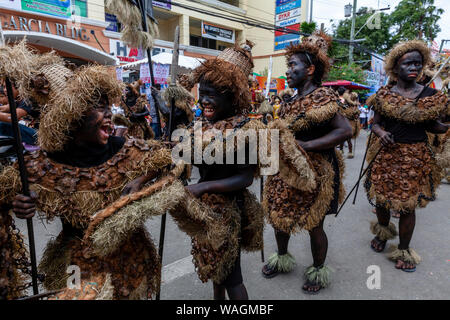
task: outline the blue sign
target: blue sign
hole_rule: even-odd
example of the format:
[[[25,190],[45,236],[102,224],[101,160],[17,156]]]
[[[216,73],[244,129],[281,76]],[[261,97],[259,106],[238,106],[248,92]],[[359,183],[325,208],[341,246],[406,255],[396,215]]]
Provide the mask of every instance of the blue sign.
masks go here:
[[[297,34],[286,34],[286,35],[275,37],[275,51],[284,49],[292,43],[293,44],[298,44],[300,41],[300,36]]]
[[[115,32],[119,32],[118,26],[118,22],[116,16],[111,14],[105,13],[105,21],[109,23],[110,23],[108,27],[106,27],[106,30]]]
[[[276,6],[278,6],[282,5],[291,1],[294,1],[292,0],[276,0]]]
[[[278,14],[287,11],[293,10],[293,9],[301,7],[301,0],[293,0],[295,1],[288,2],[279,6],[276,7],[276,14]]]

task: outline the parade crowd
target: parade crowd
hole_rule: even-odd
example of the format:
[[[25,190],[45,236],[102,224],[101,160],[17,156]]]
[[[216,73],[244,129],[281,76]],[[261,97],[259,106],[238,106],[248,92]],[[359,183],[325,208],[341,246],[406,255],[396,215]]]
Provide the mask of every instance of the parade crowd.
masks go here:
[[[122,83],[105,66],[89,65],[77,68],[70,66],[53,52],[41,54],[30,49],[24,41],[0,49],[0,77],[13,83],[13,97],[8,97],[4,80],[0,90],[0,139],[1,143],[0,201],[0,299],[15,299],[25,295],[25,284],[31,280],[27,248],[13,221],[38,215],[49,221],[61,219],[62,232],[47,244],[38,268],[39,279],[51,299],[152,299],[159,292],[161,281],[161,258],[144,223],[148,218],[170,214],[180,230],[191,238],[193,262],[201,282],[213,282],[213,299],[249,300],[241,265],[241,254],[263,249],[263,230],[266,224],[273,228],[277,249],[262,267],[260,277],[269,278],[293,271],[296,255],[288,250],[291,237],[304,230],[309,234],[313,264],[304,271],[303,291],[307,294],[317,293],[331,284],[330,268],[326,263],[328,239],[324,229],[325,217],[336,214],[347,193],[342,181],[345,170],[344,147],[348,147],[348,160],[354,157],[352,140],[367,129],[367,171],[362,184],[376,216],[369,228],[374,237],[367,249],[379,253],[385,250],[387,242],[399,237],[388,253],[399,272],[414,272],[422,258],[410,245],[414,233],[416,209],[425,207],[436,198],[436,191],[450,165],[450,142],[448,131],[449,111],[447,93],[428,87],[425,73],[432,64],[430,50],[424,42],[416,40],[397,44],[385,58],[389,83],[366,100],[349,90],[321,86],[331,66],[328,52],[332,39],[324,33],[314,33],[286,50],[288,88],[268,100],[251,76],[253,67],[252,50],[254,44],[249,41],[224,50],[215,58],[207,60],[190,73],[178,77],[177,84],[164,90],[154,85],[149,96],[141,93],[142,82]],[[204,133],[213,129],[224,133],[231,128],[238,135],[251,131],[279,130],[279,171],[265,178],[261,203],[248,189],[265,165],[259,160],[253,164],[247,157],[245,163],[173,161],[172,150],[183,141],[170,138],[176,128],[188,129],[189,139],[197,140],[196,129]],[[9,102],[15,100],[31,194],[23,194],[19,167],[12,147],[2,143],[13,137]],[[234,158],[250,152],[249,140],[243,143],[202,139],[201,152],[233,151]],[[77,265],[81,271],[81,290],[67,286],[67,266]],[[199,168],[200,180],[190,183],[192,163]],[[399,220],[399,229],[390,221],[394,213]],[[191,93],[196,85],[199,95],[197,103]]]

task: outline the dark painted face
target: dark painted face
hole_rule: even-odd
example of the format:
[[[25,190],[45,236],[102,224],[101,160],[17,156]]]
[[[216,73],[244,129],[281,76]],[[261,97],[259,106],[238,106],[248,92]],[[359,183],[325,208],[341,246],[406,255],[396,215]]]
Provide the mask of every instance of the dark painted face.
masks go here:
[[[228,91],[224,92],[214,87],[210,82],[206,81],[201,81],[199,85],[199,102],[203,109],[203,115],[210,121],[216,121],[225,119],[233,114],[232,99],[231,92]]]
[[[107,99],[102,99],[99,104],[97,108],[91,110],[85,115],[84,120],[81,124],[80,128],[76,131],[74,135],[76,140],[81,143],[92,146],[99,145],[106,145],[108,141],[110,133],[112,132],[112,124],[111,120],[112,114]]]
[[[291,97],[292,96],[285,94],[287,95],[285,95],[282,97],[284,102],[288,102]]]
[[[289,58],[288,63],[288,69],[286,73],[287,81],[290,88],[299,88],[307,81],[309,76],[311,75],[311,67],[308,67],[302,60],[297,53]]]
[[[423,58],[421,54],[417,51],[413,51],[408,53],[407,53],[400,58],[397,63],[394,70],[397,74],[398,78],[406,82],[416,81],[423,69]]]

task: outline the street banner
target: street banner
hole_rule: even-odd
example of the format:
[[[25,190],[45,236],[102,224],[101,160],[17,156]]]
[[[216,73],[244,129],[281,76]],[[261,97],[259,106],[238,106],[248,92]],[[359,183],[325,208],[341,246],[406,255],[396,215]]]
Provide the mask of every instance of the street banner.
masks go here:
[[[276,15],[276,22],[300,16],[301,14],[301,9],[299,8],[297,8],[295,9],[281,13]]]
[[[298,44],[300,41],[300,35],[296,34],[286,34],[288,35],[278,36],[280,37],[275,37],[275,50],[282,50],[284,49],[291,44]]]
[[[296,24],[294,25],[287,26],[283,29],[285,29],[293,31],[300,32],[300,24]],[[275,30],[275,37],[278,37],[286,35],[291,33],[286,32],[279,30]]]
[[[215,25],[202,21],[202,37],[207,38],[213,39],[234,44],[235,42],[235,31],[231,29],[228,29]]]
[[[156,84],[167,84],[169,80],[170,66],[169,64],[162,64],[154,63],[153,65],[154,79]],[[144,64],[147,66],[147,70],[148,68],[148,64]],[[148,82],[149,81],[144,81],[144,78],[143,80],[144,82]],[[142,78],[142,73],[141,75],[141,80]]]
[[[276,90],[278,92],[277,93],[285,89],[286,84],[285,83],[285,79],[281,78],[272,78],[270,82],[270,85],[269,90],[272,91]],[[258,83],[260,89],[264,91],[267,90],[267,81],[268,77],[256,76],[255,78]]]
[[[276,26],[281,27],[286,27],[290,25],[299,24],[301,23],[300,18],[300,16],[298,16],[285,20],[276,22]]]
[[[22,6],[22,10],[27,11],[46,14],[63,18],[71,18],[71,0],[22,0],[21,2]]]
[[[283,12],[293,10],[297,8],[301,7],[301,0],[295,0],[278,6],[277,4],[276,9],[276,14],[279,14]]]
[[[122,81],[123,81],[123,69],[121,68],[116,68],[116,72],[117,80]]]

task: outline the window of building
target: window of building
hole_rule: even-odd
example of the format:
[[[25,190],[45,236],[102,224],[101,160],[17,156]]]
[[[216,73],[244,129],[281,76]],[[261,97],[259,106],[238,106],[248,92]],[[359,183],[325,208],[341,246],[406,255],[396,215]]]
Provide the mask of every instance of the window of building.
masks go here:
[[[217,41],[214,39],[205,38],[198,36],[195,35],[191,35],[190,38],[190,45],[192,46],[201,47],[209,49],[217,50]]]
[[[71,2],[74,8],[74,14],[83,17],[87,17],[87,0],[71,0]]]

